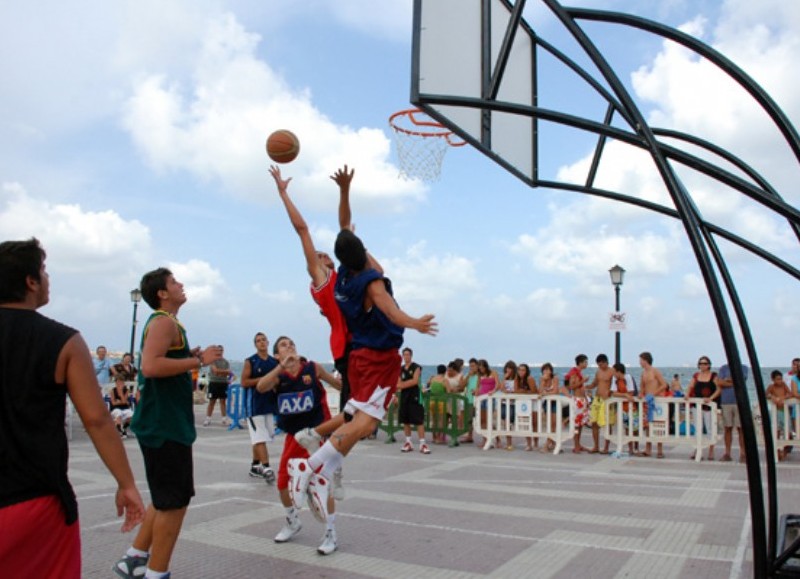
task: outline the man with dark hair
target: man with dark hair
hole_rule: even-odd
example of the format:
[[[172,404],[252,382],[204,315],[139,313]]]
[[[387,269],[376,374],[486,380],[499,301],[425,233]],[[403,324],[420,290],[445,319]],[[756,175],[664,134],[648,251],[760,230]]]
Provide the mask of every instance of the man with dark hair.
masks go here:
[[[267,442],[272,442],[274,434],[274,420],[277,409],[277,398],[274,391],[260,392],[255,388],[260,378],[267,374],[278,365],[277,359],[269,354],[268,349],[269,340],[264,332],[258,332],[254,337],[256,352],[244,361],[241,379],[242,388],[246,389],[245,403],[248,426],[252,448],[252,462],[249,472],[250,476],[264,478],[268,484],[274,483],[276,478],[274,470],[270,466]]]
[[[384,277],[358,237],[349,229],[343,229],[336,238],[334,251],[341,264],[338,272],[335,290],[336,301],[342,311],[352,338],[352,350],[349,360],[350,397],[345,411],[354,416],[352,420],[337,428],[326,443],[309,458],[290,461],[289,471],[292,482],[290,489],[295,506],[299,506],[305,501],[306,493],[324,495],[330,487],[329,480],[344,458],[359,440],[371,434],[383,418],[400,376],[400,356],[398,351],[403,341],[404,328],[411,328],[425,334],[435,335],[439,330],[432,313],[415,318],[402,311],[393,297],[389,280]],[[315,489],[308,488],[313,473]]]
[[[98,388],[88,347],[78,331],[45,317],[35,311],[49,302],[49,276],[45,269],[45,253],[36,239],[0,243],[0,457],[0,573],[5,577],[61,577],[77,579],[81,576],[81,553],[77,501],[67,476],[68,447],[64,425],[67,393],[99,455],[118,484],[115,500],[118,515],[125,514],[122,530],[129,531],[143,519],[144,509],[125,451]]]
[[[411,436],[412,426],[416,426],[420,451],[424,454],[431,454],[425,439],[425,419],[424,408],[420,401],[420,385],[421,366],[412,361],[413,353],[411,348],[407,347],[402,350],[403,363],[397,388],[399,392],[398,423],[403,425],[405,441],[401,449],[404,453],[413,451]]]
[[[154,311],[145,324],[141,346],[140,398],[130,427],[136,435],[142,452],[152,503],[148,508],[140,530],[131,547],[112,569],[121,577],[169,577],[169,564],[189,502],[194,493],[192,445],[196,437],[194,419],[191,371],[212,363],[222,357],[220,346],[190,349],[186,332],[176,316],[186,297],[183,287],[165,267],[144,274],[140,284],[143,298]]]
[[[614,371],[609,365],[608,357],[604,354],[599,354],[596,358],[598,369],[591,384],[588,388],[595,390],[590,409],[590,421],[592,432],[593,446],[589,453],[595,453],[609,454],[610,438],[605,438],[603,451],[599,449],[599,430],[607,424],[612,427],[616,421],[615,407],[607,408],[607,402],[616,389],[613,382],[615,376]]]
[[[586,377],[581,372],[588,367],[588,357],[584,354],[580,354],[575,357],[575,366],[566,373],[564,378],[565,386],[569,391],[572,398],[572,403],[575,408],[575,427],[574,444],[573,453],[581,453],[587,449],[581,445],[581,441],[582,427],[590,424],[589,407],[585,392]]]

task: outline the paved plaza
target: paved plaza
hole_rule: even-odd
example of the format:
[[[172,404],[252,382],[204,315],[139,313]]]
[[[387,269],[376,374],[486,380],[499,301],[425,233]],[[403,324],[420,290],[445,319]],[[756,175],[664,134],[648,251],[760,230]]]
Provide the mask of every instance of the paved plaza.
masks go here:
[[[340,550],[326,558],[315,552],[325,530],[306,509],[302,513],[303,530],[292,542],[278,545],[272,539],[285,520],[276,488],[248,476],[250,447],[246,430],[229,431],[217,422],[199,430],[194,450],[196,490],[172,562],[173,578],[319,577],[334,578],[382,577],[469,578],[485,577],[602,578],[752,577],[748,492],[744,467],[735,463],[692,463],[685,448],[667,448],[667,459],[621,458],[566,452],[557,456],[524,451],[522,439],[514,451],[498,450],[483,451],[471,444],[453,448],[434,444],[431,455],[399,453],[400,444],[386,444],[382,432],[378,440],[361,442],[345,462],[346,497],[336,518]],[[70,476],[79,499],[83,547],[83,577],[112,577],[111,565],[127,548],[134,535],[121,535],[113,506],[114,484],[97,457],[79,422],[72,430]],[[800,504],[800,458],[795,457],[778,467],[782,509]],[[137,442],[131,439],[125,441],[139,487],[148,503],[142,461]],[[272,464],[277,465],[283,438],[269,445]],[[199,426],[203,407],[196,407]]]

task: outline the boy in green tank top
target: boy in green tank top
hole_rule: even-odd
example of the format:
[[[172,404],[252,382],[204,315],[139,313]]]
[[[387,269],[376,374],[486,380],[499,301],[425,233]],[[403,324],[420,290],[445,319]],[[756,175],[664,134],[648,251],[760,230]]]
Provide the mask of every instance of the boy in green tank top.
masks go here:
[[[169,577],[169,563],[189,503],[194,493],[192,445],[196,437],[193,408],[191,371],[218,360],[222,355],[220,346],[211,346],[205,349],[190,348],[185,330],[176,316],[186,299],[183,287],[165,267],[144,274],[140,286],[145,302],[155,310],[146,323],[141,346],[140,398],[131,425],[142,451],[152,503],[148,508],[139,533],[125,556],[112,568],[119,577],[141,577],[147,572],[149,576]]]

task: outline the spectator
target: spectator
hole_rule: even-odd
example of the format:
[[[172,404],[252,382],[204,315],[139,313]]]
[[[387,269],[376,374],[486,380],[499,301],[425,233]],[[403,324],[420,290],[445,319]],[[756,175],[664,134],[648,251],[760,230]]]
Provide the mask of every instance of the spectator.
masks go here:
[[[133,412],[130,407],[129,396],[127,388],[121,374],[117,374],[115,378],[115,385],[110,391],[111,416],[122,438],[127,439],[128,435],[127,428],[133,416]]]
[[[720,461],[727,462],[732,460],[731,453],[733,433],[733,428],[737,428],[739,445],[739,462],[745,462],[745,451],[744,438],[739,415],[736,398],[736,390],[728,363],[720,367],[717,383],[721,391],[719,396],[722,412],[722,419],[724,430],[724,441],[725,449]],[[741,368],[745,383],[749,374],[749,368],[743,364]],[[742,388],[746,388],[743,383]]]
[[[210,367],[210,372],[208,380],[209,401],[207,406],[206,415],[203,426],[210,426],[215,404],[218,399],[220,404],[221,422],[223,426],[228,426],[231,422],[227,415],[226,406],[228,385],[231,374],[229,362],[224,358],[220,358],[213,363]],[[223,347],[219,346],[220,350],[224,352]]]
[[[402,350],[403,362],[397,388],[399,392],[398,422],[403,425],[405,441],[400,451],[405,453],[414,451],[411,436],[412,426],[416,427],[419,441],[419,451],[424,454],[431,454],[425,439],[424,408],[420,401],[420,385],[421,366],[412,360],[413,352],[411,348],[407,347]]]

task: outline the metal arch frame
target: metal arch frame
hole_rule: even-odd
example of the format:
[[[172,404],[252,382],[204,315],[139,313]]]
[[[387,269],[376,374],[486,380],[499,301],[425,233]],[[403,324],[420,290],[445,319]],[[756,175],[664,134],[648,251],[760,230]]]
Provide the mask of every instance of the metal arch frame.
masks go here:
[[[800,538],[780,554],[777,547],[778,523],[777,483],[769,414],[757,351],[739,295],[715,238],[719,236],[752,253],[800,281],[800,271],[771,253],[713,223],[705,221],[670,163],[675,162],[698,171],[747,196],[784,218],[800,241],[800,211],[784,201],[766,179],[743,161],[724,149],[695,136],[672,130],[650,127],[632,97],[602,54],[579,25],[578,20],[595,21],[637,28],[680,44],[706,59],[729,76],[750,94],[778,128],[796,158],[800,163],[800,137],[788,118],[769,95],[742,70],[718,51],[689,35],[659,23],[628,14],[590,9],[564,7],[556,0],[540,0],[552,11],[597,68],[610,91],[576,63],[537,35],[521,16],[527,0],[499,0],[509,9],[510,17],[496,61],[491,63],[491,0],[482,0],[482,82],[481,99],[420,92],[420,37],[422,0],[415,0],[412,52],[411,102],[532,187],[544,187],[585,193],[639,206],[681,220],[705,282],[732,375],[745,443],[751,515],[754,572],[756,576],[780,576],[785,562],[800,546]],[[608,138],[637,147],[649,153],[674,204],[675,209],[624,194],[595,188],[593,182]],[[538,122],[539,118],[599,135],[593,160],[584,185],[538,179]],[[609,104],[603,123],[538,107],[536,49],[545,50],[578,75]],[[531,175],[524,174],[492,151],[491,144],[491,114],[495,111],[530,117],[533,121],[534,143]],[[496,100],[515,37],[520,32],[529,35],[533,49],[533,106]],[[731,316],[726,308],[723,285],[736,318],[753,374],[764,433],[767,483],[767,512],[765,508],[756,434]],[[437,111],[436,105],[467,107],[482,110],[480,139],[476,139]],[[735,166],[753,182],[747,181],[706,160],[659,141],[659,137],[692,144]],[[611,126],[616,114],[633,130],[627,131]]]

